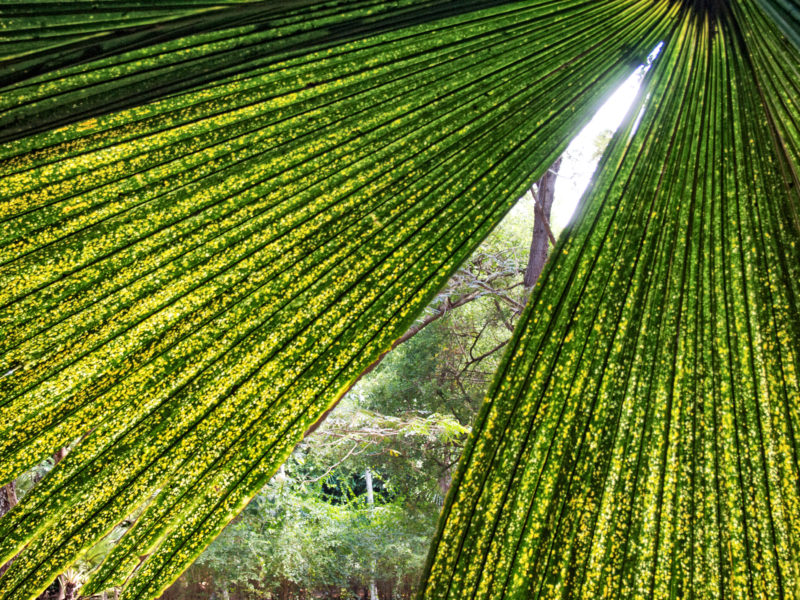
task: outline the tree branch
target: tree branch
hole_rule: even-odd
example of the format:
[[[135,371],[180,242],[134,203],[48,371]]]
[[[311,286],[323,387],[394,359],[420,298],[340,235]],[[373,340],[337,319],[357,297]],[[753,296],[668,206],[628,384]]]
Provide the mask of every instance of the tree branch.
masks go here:
[[[359,375],[346,389],[333,404],[306,432],[304,437],[308,437],[312,433],[321,425],[333,409],[337,406],[339,401],[353,388],[358,381],[377,367],[383,360],[389,352],[401,344],[409,340],[431,324],[444,316],[451,310],[469,303],[482,296],[482,292],[477,291],[461,297],[455,301],[445,300],[443,307],[428,315],[419,322],[411,327],[408,331],[393,342],[390,348],[384,352]]]

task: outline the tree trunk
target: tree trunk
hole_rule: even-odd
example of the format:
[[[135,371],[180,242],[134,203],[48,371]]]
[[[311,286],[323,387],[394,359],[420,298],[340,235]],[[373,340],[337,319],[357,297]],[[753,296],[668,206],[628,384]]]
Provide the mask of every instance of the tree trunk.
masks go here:
[[[0,518],[7,513],[17,504],[18,500],[16,493],[16,486],[14,480],[0,488]],[[10,566],[14,559],[13,558],[5,564],[0,566],[0,575],[1,577]]]
[[[438,479],[438,483],[442,497],[442,499],[446,497],[452,484],[452,474],[448,468]]]
[[[523,280],[524,286],[529,289],[533,287],[541,274],[549,255],[549,244],[553,241],[549,223],[554,195],[555,184],[562,160],[560,157],[542,177],[537,184],[537,192],[534,196],[535,206],[534,212],[535,216],[528,263]]]
[[[289,585],[289,581],[286,579],[282,579],[281,583],[280,600],[289,600],[289,591],[290,593]]]
[[[54,461],[54,466],[64,459],[67,454],[68,450],[66,447],[62,447],[53,455]]]
[[[0,487],[0,516],[4,515],[12,509],[17,503],[16,486],[14,480],[4,486]]]

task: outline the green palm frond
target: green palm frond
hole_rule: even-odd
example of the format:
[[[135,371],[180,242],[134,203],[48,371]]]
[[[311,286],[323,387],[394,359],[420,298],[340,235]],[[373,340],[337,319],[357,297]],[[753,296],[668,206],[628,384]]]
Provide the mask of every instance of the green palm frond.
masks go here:
[[[792,41],[796,47],[800,49],[800,4],[795,0],[757,0],[759,4],[769,16],[781,29],[788,39]]]
[[[531,303],[482,412],[446,506],[427,579],[426,598],[672,598],[793,598],[800,576],[800,494],[798,472],[800,409],[798,295],[800,291],[800,233],[790,216],[798,198],[788,192],[781,158],[774,145],[771,117],[761,95],[759,76],[742,43],[747,36],[729,14],[714,20],[689,14],[653,69],[642,121],[632,135],[633,120],[614,139],[600,176]],[[798,83],[774,79],[775,85]]]
[[[650,78],[642,121],[634,134],[635,113],[604,159],[602,173],[536,293],[478,422],[432,552],[425,597],[510,597],[652,593],[749,596],[791,590],[798,558],[798,386],[794,366],[798,357],[798,53],[778,32],[794,26],[749,0],[722,3],[622,0],[246,2],[26,2],[0,11],[6,25],[0,52],[0,245],[0,389],[0,481],[5,482],[79,436],[78,446],[0,523],[0,563],[20,553],[0,583],[1,599],[32,598],[128,515],[142,513],[86,586],[87,593],[125,582],[124,598],[156,598],[262,486],[308,429],[367,366],[399,337],[450,275],[564,148],[605,97],[660,40],[666,47]]]

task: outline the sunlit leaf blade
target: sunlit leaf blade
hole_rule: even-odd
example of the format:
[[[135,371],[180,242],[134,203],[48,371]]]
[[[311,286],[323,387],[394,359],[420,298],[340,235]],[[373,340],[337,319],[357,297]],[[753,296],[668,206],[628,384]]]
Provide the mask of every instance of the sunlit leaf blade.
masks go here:
[[[651,72],[644,115],[632,138],[636,112],[612,143],[598,179],[537,288],[480,415],[446,504],[425,580],[423,598],[783,598],[800,594],[800,388],[797,367],[800,356],[800,234],[790,214],[798,199],[784,166],[793,152],[781,150],[775,135],[790,125],[775,123],[781,95],[765,99],[766,85],[780,86],[781,67],[761,62],[783,44],[754,6],[744,1],[733,10],[688,13]],[[783,53],[786,70],[797,69],[796,54]],[[754,35],[762,38],[751,52],[746,43]],[[747,13],[753,21],[736,22]]]
[[[56,3],[49,13],[38,3],[1,8],[7,15],[9,44],[15,40],[17,22],[36,31],[37,40],[48,40],[48,33],[58,31],[54,24],[62,19],[79,19],[78,31],[65,43],[20,56],[0,54],[0,85],[9,85],[0,99],[0,140],[6,141],[191,90],[203,90],[213,99],[223,83],[238,82],[240,93],[249,90],[256,77],[293,58],[298,64],[307,61],[311,52],[327,49],[340,54],[344,43],[382,32],[400,32],[411,27],[471,13],[480,9],[508,4],[510,0],[466,0],[456,3],[445,0],[339,0],[325,3],[312,0],[253,1],[230,0],[217,6],[193,0],[184,3],[166,4],[148,0],[131,6],[112,0],[107,3],[111,14],[92,12],[92,18],[86,18],[86,3]],[[29,18],[14,19],[18,12]],[[25,38],[19,44],[30,45]]]
[[[100,1],[73,0],[68,3],[43,0],[20,3],[4,3],[0,8],[3,35],[0,41],[0,81],[4,84],[17,83],[38,75],[42,76],[40,81],[47,81],[47,74],[57,67],[91,63],[102,57],[108,58],[111,63],[124,61],[124,52],[180,37],[198,28],[208,30],[243,21],[252,13],[249,7],[243,9],[242,4],[256,5],[252,0],[220,0],[213,2],[202,0],[179,0],[160,2],[154,0]],[[279,3],[282,9],[288,3]],[[224,8],[234,5],[234,10]]]
[[[0,582],[0,599],[34,598],[52,579],[138,507],[146,510],[86,588],[87,592],[127,580],[141,555],[149,555],[125,586],[126,598],[156,598],[263,485],[303,434],[363,370],[401,334],[462,261],[560,152],[605,97],[671,28],[679,6],[647,0],[549,1],[464,3],[456,10],[429,2],[430,13],[352,32],[333,44],[310,44],[306,52],[243,63],[249,70],[182,85],[181,78],[197,72],[158,68],[201,43],[192,35],[171,39],[174,55],[161,42],[130,55],[113,55],[22,80],[2,92],[10,142],[3,145],[0,186],[0,349],[0,481],[4,482],[79,437],[78,446],[0,523],[0,563],[21,552]],[[351,25],[358,10],[370,11],[371,2],[344,2],[354,10],[337,13]],[[179,87],[150,93],[148,85],[171,78]],[[107,110],[101,100],[128,106],[126,110]],[[413,2],[377,3],[411,9]]]

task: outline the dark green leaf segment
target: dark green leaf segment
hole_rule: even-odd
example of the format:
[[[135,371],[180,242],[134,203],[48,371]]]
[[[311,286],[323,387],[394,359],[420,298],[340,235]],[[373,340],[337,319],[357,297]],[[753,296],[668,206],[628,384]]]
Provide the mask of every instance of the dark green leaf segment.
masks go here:
[[[335,2],[271,2],[212,7],[202,2],[27,2],[5,7],[8,45],[2,56],[0,225],[0,481],[5,482],[75,439],[81,442],[0,524],[0,563],[19,555],[0,581],[0,599],[31,599],[125,517],[139,515],[134,525],[82,591],[88,593],[126,582],[124,598],[155,598],[205,547],[271,476],[303,434],[367,366],[399,337],[450,275],[558,154],[599,103],[661,37],[666,16],[678,9],[646,0],[485,2],[344,0]]]
[[[757,0],[758,3],[780,28],[789,40],[794,44],[796,48],[800,49],[800,3],[796,0]]]
[[[389,347],[532,181],[536,180],[617,83],[661,40],[666,42],[638,130],[618,136],[593,192],[539,289],[478,424],[434,546],[425,597],[728,597],[789,597],[798,590],[798,471],[797,292],[798,54],[769,13],[750,0],[710,4],[663,0],[464,0],[205,2],[201,0],[57,2],[40,0],[0,6],[0,442],[0,480],[3,484],[73,440],[81,441],[0,524],[0,563],[19,555],[0,581],[2,600],[31,599],[125,518],[136,515],[134,524],[82,590],[86,594],[124,583],[124,599],[155,599],[262,486],[305,432],[371,362]]]
[[[633,113],[603,159],[601,173],[537,288],[480,415],[446,505],[420,597],[436,599],[628,598],[796,598],[800,592],[800,383],[797,370],[800,357],[800,230],[793,218],[798,198],[790,173],[796,167],[796,122],[797,91],[783,104],[780,99],[797,87],[798,56],[754,3],[737,2],[722,12],[690,11],[683,16],[651,73],[640,122]]]

